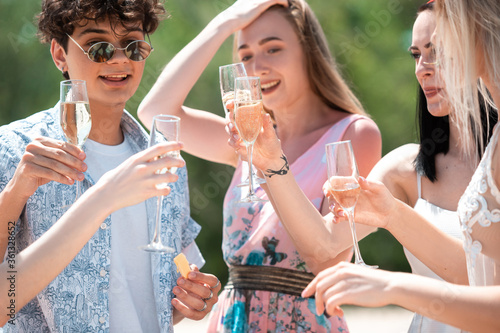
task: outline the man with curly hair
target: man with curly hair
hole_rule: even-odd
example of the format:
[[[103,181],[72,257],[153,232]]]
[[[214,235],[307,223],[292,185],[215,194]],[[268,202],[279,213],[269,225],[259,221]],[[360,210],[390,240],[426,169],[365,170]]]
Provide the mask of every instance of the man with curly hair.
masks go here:
[[[146,59],[153,51],[149,37],[156,29],[165,9],[159,0],[44,0],[39,18],[39,29],[42,42],[49,43],[53,61],[66,79],[86,80],[92,119],[92,128],[83,150],[66,142],[59,121],[59,103],[53,108],[0,128],[0,211],[0,229],[0,256],[5,257],[7,240],[7,224],[15,223],[16,252],[22,251],[48,230],[64,213],[66,205],[71,204],[76,195],[74,181],[81,181],[84,189],[89,188],[106,172],[116,167],[132,155],[147,148],[148,135],[131,115],[124,110],[125,104],[134,94],[141,80]],[[201,228],[190,218],[186,168],[178,168],[178,182],[170,184],[172,191],[163,201],[163,219],[162,239],[176,249],[174,254],[152,255],[137,248],[149,242],[149,234],[153,229],[155,201],[149,201],[119,210],[107,217],[99,229],[67,267],[41,292],[21,309],[17,309],[16,317],[4,327],[4,332],[172,332],[174,323],[185,317],[201,320],[216,302],[220,284],[214,276],[196,271],[190,273],[188,279],[178,278],[173,261],[174,255],[183,251],[191,263],[201,266],[205,262],[194,241]]]

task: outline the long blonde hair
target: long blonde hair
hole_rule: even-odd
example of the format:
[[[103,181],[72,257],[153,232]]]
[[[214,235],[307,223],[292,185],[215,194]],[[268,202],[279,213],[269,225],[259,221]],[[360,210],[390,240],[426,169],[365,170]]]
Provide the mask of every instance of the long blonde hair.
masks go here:
[[[331,54],[326,38],[319,22],[309,5],[303,0],[289,0],[289,5],[287,8],[280,6],[273,6],[267,10],[277,10],[281,11],[294,28],[300,41],[305,56],[308,78],[313,92],[320,97],[323,102],[332,109],[349,113],[367,115],[359,100],[354,94],[340,73],[335,60]],[[235,34],[234,41],[234,49],[233,56],[238,62],[236,49],[238,44],[237,38],[238,34]]]
[[[495,86],[500,87],[500,0],[436,0],[437,22],[436,43],[440,49],[440,64],[444,67],[443,75],[450,102],[454,110],[452,116],[462,132],[461,138],[469,138],[474,137],[475,140],[464,140],[463,147],[468,157],[474,158],[478,148],[481,152],[484,148],[480,139],[483,135],[482,131],[477,92],[478,87],[487,104],[495,108],[491,97],[483,81],[478,77],[488,72],[488,78]],[[481,68],[484,73],[480,73]]]

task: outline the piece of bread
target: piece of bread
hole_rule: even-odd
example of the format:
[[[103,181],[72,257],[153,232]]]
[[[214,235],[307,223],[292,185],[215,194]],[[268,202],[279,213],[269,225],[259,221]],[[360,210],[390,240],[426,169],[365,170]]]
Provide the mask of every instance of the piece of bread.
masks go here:
[[[184,254],[183,253],[179,253],[174,259],[174,263],[176,264],[177,268],[177,272],[181,272],[180,273],[183,277],[183,278],[187,279],[188,274],[191,270],[190,266]]]

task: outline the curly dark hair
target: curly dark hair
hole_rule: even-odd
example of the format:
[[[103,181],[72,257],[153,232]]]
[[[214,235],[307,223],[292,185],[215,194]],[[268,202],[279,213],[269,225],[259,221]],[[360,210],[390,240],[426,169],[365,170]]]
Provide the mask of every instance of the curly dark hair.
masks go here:
[[[124,25],[133,24],[141,24],[145,33],[150,34],[154,32],[157,28],[161,19],[167,15],[166,11],[161,0],[53,0],[43,0],[41,13],[37,16],[38,22],[39,37],[42,43],[49,43],[54,38],[66,50],[68,39],[66,34],[71,35],[78,24],[85,24],[87,20],[101,21],[109,18],[113,29],[118,24]]]

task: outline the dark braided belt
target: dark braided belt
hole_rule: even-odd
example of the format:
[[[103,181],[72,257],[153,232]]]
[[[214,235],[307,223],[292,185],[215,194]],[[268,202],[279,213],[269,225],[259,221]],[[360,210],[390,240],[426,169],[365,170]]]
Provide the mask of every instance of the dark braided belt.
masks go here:
[[[301,291],[313,280],[314,275],[311,273],[271,266],[231,266],[229,269],[229,278],[225,288],[228,289],[234,289],[257,290],[275,292],[297,296],[301,296]]]

